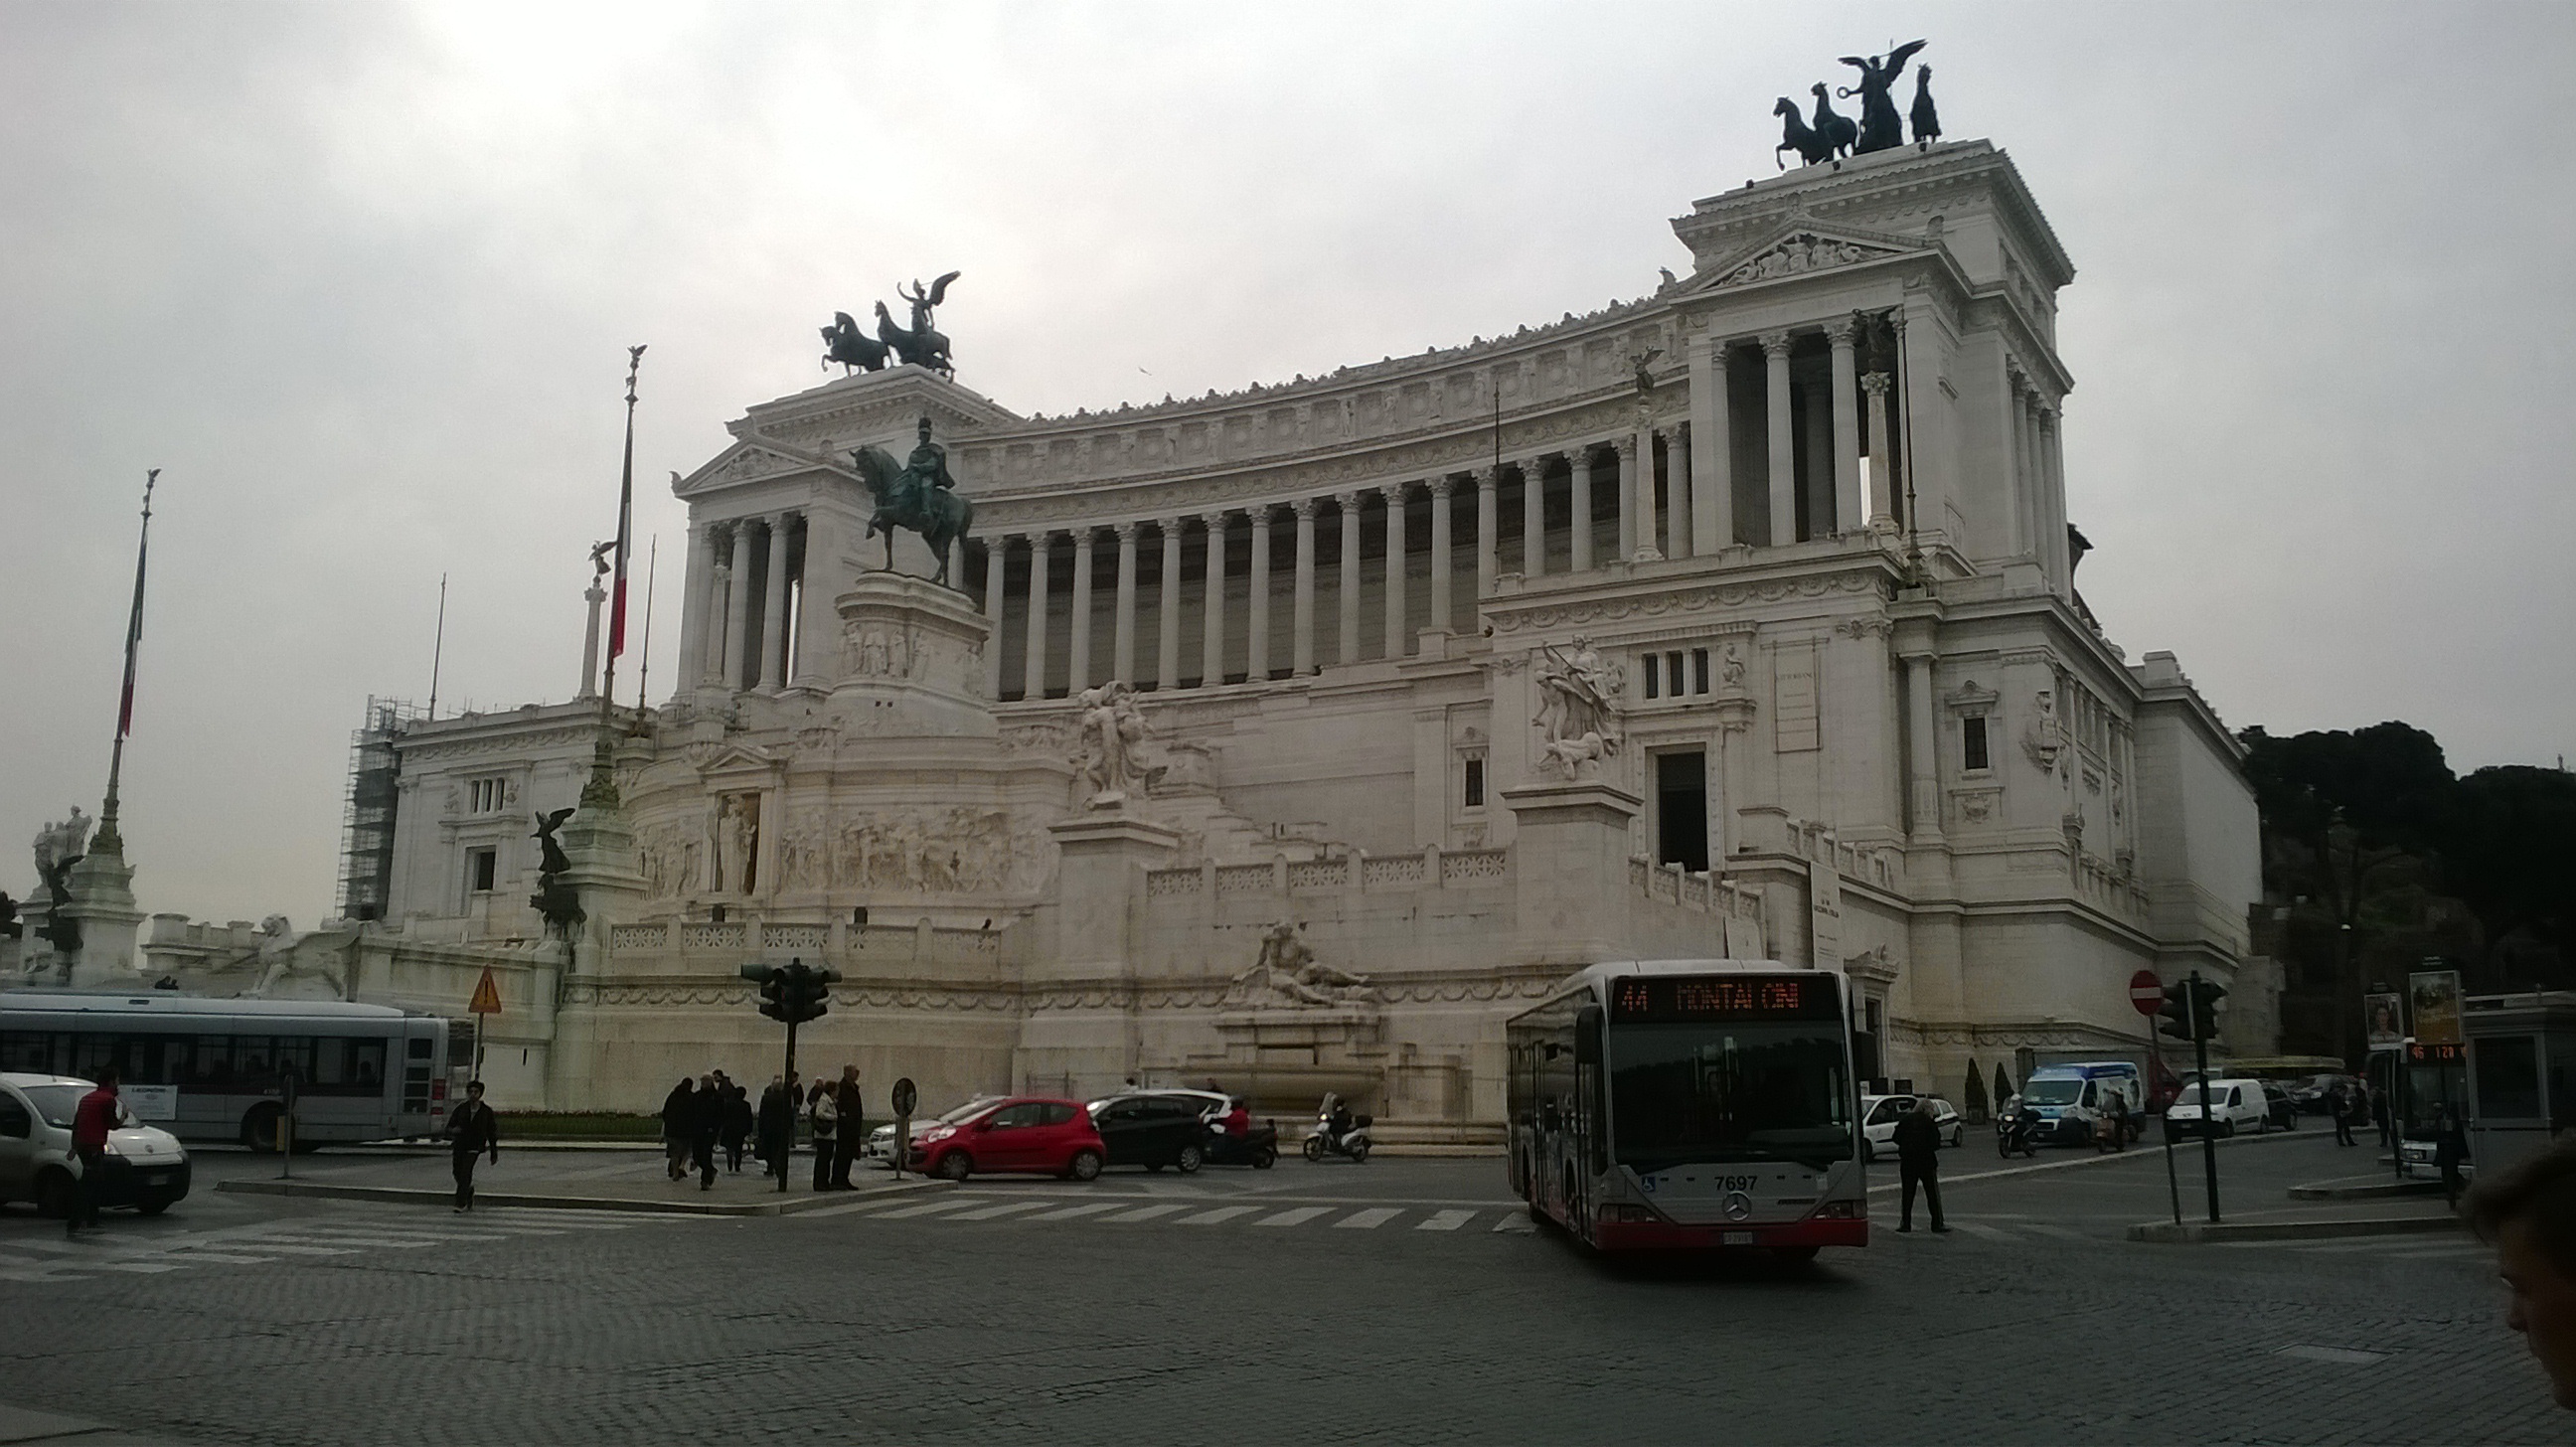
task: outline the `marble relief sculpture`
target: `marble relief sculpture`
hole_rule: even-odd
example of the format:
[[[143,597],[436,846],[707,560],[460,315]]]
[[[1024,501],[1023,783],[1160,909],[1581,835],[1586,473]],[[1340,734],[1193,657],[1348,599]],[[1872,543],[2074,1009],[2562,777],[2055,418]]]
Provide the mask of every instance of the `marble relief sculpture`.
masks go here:
[[[1234,977],[1227,996],[1228,1004],[1312,1007],[1378,1003],[1379,997],[1366,977],[1343,971],[1320,961],[1298,936],[1299,926],[1284,919],[1267,928],[1255,963]]]
[[[1129,685],[1116,681],[1082,691],[1076,701],[1081,725],[1075,763],[1095,786],[1089,802],[1095,807],[1113,807],[1144,780],[1141,750],[1151,731]]]
[[[1592,647],[1588,638],[1576,638],[1571,656],[1547,645],[1531,676],[1540,693],[1540,709],[1531,721],[1542,731],[1541,758],[1543,768],[1572,777],[1597,766],[1600,760],[1616,753],[1622,737],[1617,728],[1618,697],[1623,684],[1623,671]]]

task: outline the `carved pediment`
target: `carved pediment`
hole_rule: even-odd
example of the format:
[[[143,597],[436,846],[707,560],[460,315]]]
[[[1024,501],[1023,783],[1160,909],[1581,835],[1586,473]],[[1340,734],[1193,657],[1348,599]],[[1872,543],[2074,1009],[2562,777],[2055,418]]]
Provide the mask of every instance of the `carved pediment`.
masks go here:
[[[816,467],[814,461],[779,449],[752,442],[740,442],[686,477],[674,476],[673,495],[684,497]]]
[[[1892,238],[1795,222],[1745,252],[1709,270],[1695,290],[1706,292],[1794,277],[1894,257],[1920,248]]]
[[[773,775],[783,767],[784,758],[769,750],[737,741],[692,746],[689,759],[703,778],[713,781],[722,776],[731,776],[737,781],[744,775]]]

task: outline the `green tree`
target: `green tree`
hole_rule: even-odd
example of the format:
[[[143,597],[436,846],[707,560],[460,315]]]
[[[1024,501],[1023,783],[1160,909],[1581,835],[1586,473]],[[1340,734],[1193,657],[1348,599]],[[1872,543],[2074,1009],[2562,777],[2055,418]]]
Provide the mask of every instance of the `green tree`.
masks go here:
[[[2574,984],[2568,966],[2571,924],[2576,924],[2576,773],[2528,766],[2498,766],[2478,770],[2458,782],[2443,827],[2444,877],[2449,890],[2476,914],[2484,935],[2474,978],[2485,989]]]

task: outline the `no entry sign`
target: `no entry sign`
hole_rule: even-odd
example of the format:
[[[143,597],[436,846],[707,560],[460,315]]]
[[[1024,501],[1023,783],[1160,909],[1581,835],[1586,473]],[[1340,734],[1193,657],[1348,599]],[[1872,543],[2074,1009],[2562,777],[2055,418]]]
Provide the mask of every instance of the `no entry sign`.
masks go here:
[[[2164,1002],[2161,980],[2154,972],[2142,969],[2133,974],[2129,987],[2129,994],[2134,1008],[2142,1015],[2153,1015],[2159,1012]]]

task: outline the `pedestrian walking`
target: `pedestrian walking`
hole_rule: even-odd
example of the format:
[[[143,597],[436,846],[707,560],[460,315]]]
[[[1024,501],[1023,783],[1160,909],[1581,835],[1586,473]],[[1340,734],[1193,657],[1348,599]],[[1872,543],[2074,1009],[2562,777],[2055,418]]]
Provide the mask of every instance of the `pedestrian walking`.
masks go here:
[[[835,1092],[836,1117],[841,1124],[836,1130],[831,1178],[834,1189],[845,1190],[854,1189],[849,1177],[864,1135],[864,1106],[861,1093],[859,1073],[855,1065],[845,1064]]]
[[[2463,1120],[2456,1106],[2444,1105],[2437,1110],[2435,1161],[2450,1205],[2456,1207],[2464,1185],[2460,1167],[2469,1158],[2469,1145]]]
[[[451,1168],[456,1187],[454,1211],[460,1214],[472,1210],[475,1192],[474,1179],[478,1159],[488,1154],[490,1161],[497,1163],[497,1115],[485,1101],[485,1085],[479,1080],[472,1080],[466,1086],[466,1098],[450,1116],[447,1127],[451,1148]]]
[[[2335,1126],[2337,1146],[2357,1146],[2352,1129],[2353,1121],[2358,1112],[2347,1085],[2339,1081],[2330,1090],[2328,1097],[2328,1111]]]
[[[2576,1409],[2576,1142],[2568,1142],[2528,1158],[2509,1169],[2481,1178],[2462,1209],[2477,1236],[2497,1248],[2497,1272],[2511,1290],[2505,1324],[2521,1334],[2550,1381],[2553,1399],[2562,1408]]]
[[[123,1118],[117,1068],[111,1064],[97,1070],[94,1088],[77,1102],[73,1122],[73,1147],[79,1166],[66,1228],[67,1236],[99,1227],[98,1189],[111,1133]]]
[[[818,1080],[814,1083],[808,1103],[808,1118],[814,1149],[813,1190],[818,1192],[832,1190],[831,1167],[837,1145],[838,1101],[831,1082]]]
[[[2388,1094],[2384,1088],[2374,1085],[2368,1087],[2369,1107],[2378,1131],[2379,1144],[2383,1147],[2394,1147],[2394,1134],[2392,1116]]]
[[[794,1085],[785,1077],[775,1077],[765,1090],[757,1114],[758,1153],[764,1165],[764,1174],[784,1179],[792,1152],[794,1129],[798,1106]]]
[[[724,1124],[721,1138],[729,1173],[738,1175],[741,1171],[747,1141],[758,1126],[745,1086],[735,1084],[727,1087],[724,1109]]]
[[[696,1109],[693,1081],[685,1076],[667,1096],[661,1111],[662,1135],[666,1153],[667,1178],[675,1182],[685,1177]]]
[[[1914,1108],[1897,1123],[1892,1137],[1898,1153],[1901,1179],[1901,1210],[1899,1232],[1910,1232],[1917,1187],[1921,1186],[1928,1208],[1932,1232],[1947,1233],[1938,1184],[1938,1158],[1940,1134],[1931,1097],[1921,1097]]]
[[[690,1163],[699,1173],[701,1190],[710,1190],[716,1175],[716,1149],[723,1122],[723,1096],[711,1073],[702,1079],[696,1094],[695,1109],[690,1121]]]

